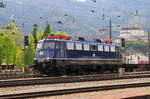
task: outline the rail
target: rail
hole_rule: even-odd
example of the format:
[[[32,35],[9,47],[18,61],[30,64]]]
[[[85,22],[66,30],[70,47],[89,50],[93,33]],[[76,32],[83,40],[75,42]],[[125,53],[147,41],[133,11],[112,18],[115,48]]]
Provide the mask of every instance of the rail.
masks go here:
[[[146,82],[148,83],[142,83],[126,84],[115,85],[103,86],[91,87],[81,88],[67,89],[48,91],[32,92],[26,93],[12,94],[0,95],[0,98],[5,99],[18,99],[33,98],[38,97],[53,96],[60,95],[69,94],[78,93],[89,92],[98,91],[113,90],[117,89],[130,88],[141,87],[145,87],[150,86],[150,82]]]
[[[81,82],[97,81],[112,80],[127,79],[143,78],[147,78],[150,77],[150,72],[146,73],[139,74],[141,73],[134,74],[130,74],[122,75],[121,76],[117,74],[107,74],[99,75],[101,74],[95,75],[87,75],[81,76],[65,77],[47,77],[33,78],[27,79],[29,78],[24,79],[20,79],[16,80],[17,79],[9,80],[0,80],[0,85],[1,89],[3,87],[9,87],[20,86],[35,85],[50,84],[65,83]]]

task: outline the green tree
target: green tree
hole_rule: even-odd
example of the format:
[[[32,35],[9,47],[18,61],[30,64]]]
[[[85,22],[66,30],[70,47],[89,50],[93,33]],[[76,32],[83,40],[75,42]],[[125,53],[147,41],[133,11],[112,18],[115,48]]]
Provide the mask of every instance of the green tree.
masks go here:
[[[36,23],[33,28],[33,30],[29,36],[29,46],[24,49],[24,63],[25,65],[29,65],[34,63],[35,51],[36,46],[39,39],[40,40],[44,38],[42,37],[47,37],[51,32],[50,25],[48,24],[45,29],[45,30],[41,27],[39,27]]]
[[[25,65],[29,65],[34,63],[35,51],[35,50],[38,40],[41,40],[42,39],[44,35],[44,31],[43,28],[37,26],[37,24],[35,24],[33,28],[33,30],[29,36],[29,46],[24,49],[24,63]]]
[[[37,32],[38,36],[37,34],[37,39],[40,40],[44,38],[44,29],[41,27],[39,27]]]
[[[3,44],[4,44],[3,34],[1,32],[0,34],[0,66],[2,64],[4,56]]]
[[[31,44],[29,44],[29,45],[26,49],[25,47],[25,51],[24,56],[25,54],[24,59],[24,63],[26,66],[30,65],[34,63],[34,59],[35,53],[34,46],[33,48]]]
[[[23,54],[23,44],[22,42],[23,38],[23,34],[19,28],[14,24],[16,23],[12,23],[7,25],[1,29],[0,30],[0,36],[1,34],[0,39],[0,61],[1,63],[10,64],[16,64],[16,66],[20,66],[23,65],[23,61],[22,64],[17,64],[18,62],[19,61],[15,59],[17,58],[22,60],[23,56],[22,58]]]
[[[12,39],[14,38],[9,37],[11,36],[5,35],[3,38],[3,40],[6,42],[3,42],[3,51],[4,49],[3,54],[5,58],[4,61],[6,64],[13,64],[14,62],[14,58],[16,54],[16,46],[14,45],[16,45],[14,40]]]
[[[49,36],[51,32],[51,28],[49,24],[47,24],[47,25],[44,32],[44,38],[48,37]]]
[[[17,52],[15,58],[16,69],[19,69],[25,67],[24,60],[24,51],[22,49],[18,48],[17,47],[16,52]]]
[[[37,36],[37,24],[34,24],[34,28],[33,29],[32,34],[34,41],[35,47],[35,49],[38,41]]]

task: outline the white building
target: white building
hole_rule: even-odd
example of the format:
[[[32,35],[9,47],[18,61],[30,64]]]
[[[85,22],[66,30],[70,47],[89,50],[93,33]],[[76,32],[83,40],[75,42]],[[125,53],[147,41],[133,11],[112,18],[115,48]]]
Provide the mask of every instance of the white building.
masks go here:
[[[138,40],[144,41],[148,41],[148,37],[145,31],[143,31],[145,30],[141,28],[137,28],[133,27],[134,28],[123,28],[120,30],[120,34],[119,35],[115,41],[116,43],[120,43],[120,39],[123,38],[125,38],[126,41],[140,41]]]
[[[144,29],[138,28],[122,28],[120,32],[120,36],[124,37],[125,39],[127,34],[128,38],[130,38],[132,36],[133,37],[137,36],[138,37],[145,36],[145,32]]]

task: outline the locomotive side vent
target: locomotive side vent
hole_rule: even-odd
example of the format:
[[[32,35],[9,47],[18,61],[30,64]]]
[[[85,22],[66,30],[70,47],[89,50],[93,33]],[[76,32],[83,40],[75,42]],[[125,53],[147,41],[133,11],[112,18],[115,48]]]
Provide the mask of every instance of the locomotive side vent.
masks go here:
[[[101,42],[101,40],[100,39],[96,39],[93,41],[97,42]]]
[[[78,40],[80,41],[84,41],[86,40],[82,37],[79,37]]]

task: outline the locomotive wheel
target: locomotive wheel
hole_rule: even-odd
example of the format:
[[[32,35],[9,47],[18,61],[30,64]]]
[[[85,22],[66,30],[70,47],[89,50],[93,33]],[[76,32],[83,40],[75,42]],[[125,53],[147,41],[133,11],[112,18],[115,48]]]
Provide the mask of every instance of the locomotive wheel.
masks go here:
[[[48,64],[44,63],[42,65],[42,69],[44,74],[49,75],[50,73]]]
[[[104,73],[104,68],[105,70],[104,66],[97,66],[97,73]]]
[[[51,64],[47,63],[42,63],[39,67],[40,70],[38,70],[42,73],[41,74],[49,75],[48,76],[54,75],[53,68]]]
[[[82,70],[81,66],[77,66],[76,70],[77,74],[78,75],[82,75]]]
[[[36,66],[36,70],[37,70],[42,74],[44,74],[44,70],[43,65],[42,63],[38,63]]]
[[[62,67],[59,67],[55,68],[55,71],[56,75],[60,76],[65,75],[65,69]]]

